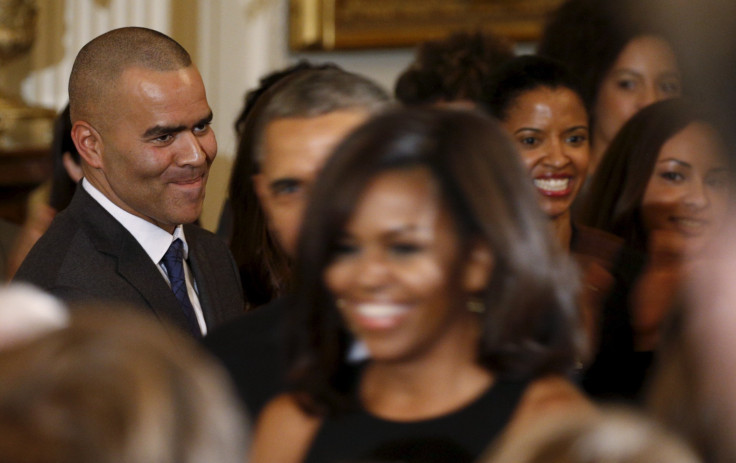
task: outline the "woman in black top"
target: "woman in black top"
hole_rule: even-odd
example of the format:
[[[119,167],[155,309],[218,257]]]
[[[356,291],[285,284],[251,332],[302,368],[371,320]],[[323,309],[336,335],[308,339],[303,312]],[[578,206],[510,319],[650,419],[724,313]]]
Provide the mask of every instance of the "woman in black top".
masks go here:
[[[324,168],[308,207],[297,259],[297,304],[293,307],[291,371],[294,392],[277,398],[263,411],[256,434],[251,462],[346,461],[426,461],[427,454],[471,462],[501,430],[518,429],[556,405],[588,405],[564,375],[574,367],[583,337],[578,327],[571,263],[549,235],[524,171],[501,127],[477,112],[405,109],[378,116],[354,132],[337,149]],[[354,337],[367,349],[370,359],[360,367],[350,360]]]

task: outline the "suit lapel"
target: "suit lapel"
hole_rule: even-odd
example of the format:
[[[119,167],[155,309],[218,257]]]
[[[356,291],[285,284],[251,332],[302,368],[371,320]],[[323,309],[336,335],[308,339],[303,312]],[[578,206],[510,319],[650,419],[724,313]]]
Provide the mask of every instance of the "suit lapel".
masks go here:
[[[160,319],[176,325],[188,331],[188,324],[185,316],[182,311],[178,301],[158,269],[137,241],[121,224],[87,193],[80,184],[75,195],[75,199],[69,207],[80,210],[79,216],[83,227],[87,230],[95,248],[100,252],[109,256],[117,261],[117,274],[132,287],[146,302],[149,308]]]
[[[184,230],[189,248],[189,257],[188,262],[190,266],[197,285],[199,300],[201,306],[208,326],[215,326],[225,318],[221,314],[221,308],[213,292],[217,286],[216,273],[211,267],[210,261],[206,257],[206,250],[202,248],[201,243],[196,238],[196,234],[189,231],[190,227],[185,226]]]
[[[119,275],[138,291],[148,304],[150,308],[159,318],[173,323],[185,330],[189,329],[187,320],[178,301],[156,266],[132,236],[123,242],[116,256],[118,263],[117,270]]]

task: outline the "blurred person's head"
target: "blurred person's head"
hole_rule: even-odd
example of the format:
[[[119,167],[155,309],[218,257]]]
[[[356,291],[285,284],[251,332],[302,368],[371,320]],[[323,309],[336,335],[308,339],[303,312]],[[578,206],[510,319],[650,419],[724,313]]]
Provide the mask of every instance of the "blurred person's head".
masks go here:
[[[346,368],[344,360],[353,335],[365,343],[374,362],[406,361],[449,346],[462,346],[481,366],[501,376],[524,376],[566,371],[574,365],[581,339],[576,328],[574,269],[549,234],[526,173],[505,131],[491,119],[476,112],[442,109],[402,109],[376,116],[342,142],[326,165],[312,193],[300,242],[296,271],[298,308],[293,312],[295,319],[294,373],[314,397],[326,407],[339,403]]]
[[[304,70],[278,85],[258,116],[253,136],[254,152],[258,170],[253,177],[255,189],[266,217],[270,231],[286,254],[293,257],[305,206],[317,174],[337,143],[349,132],[387,104],[389,98],[385,91],[367,78],[338,69]]]
[[[266,217],[255,190],[253,176],[260,172],[259,163],[256,159],[256,127],[263,111],[279,88],[278,84],[305,70],[337,69],[336,65],[330,63],[322,64],[313,64],[307,61],[301,61],[296,64],[269,74],[263,77],[256,88],[249,90],[246,94],[243,108],[234,125],[238,141],[237,153],[230,176],[228,204],[229,209],[223,215],[230,213],[229,229],[225,231],[229,239],[231,251],[239,268],[247,306],[252,307],[260,306],[283,294],[288,285],[290,260],[268,228]]]
[[[523,56],[514,59],[500,68],[491,81],[491,91],[487,106],[491,113],[499,119],[514,141],[535,187],[540,205],[550,219],[570,222],[570,209],[585,181],[589,159],[589,139],[588,116],[577,80],[563,65],[553,60],[536,56]]]
[[[231,249],[239,266],[249,306],[259,306],[288,290],[293,249],[301,220],[301,211],[315,176],[333,146],[351,129],[388,103],[388,94],[371,81],[359,75],[347,72],[332,64],[316,65],[303,62],[264,78],[259,88],[247,96],[245,108],[236,125],[239,136],[238,154],[230,182],[230,197],[233,219]]]
[[[649,104],[665,99],[680,96],[682,91],[678,66],[673,50],[663,38],[653,35],[641,35],[630,40],[621,52],[600,83],[592,113],[595,121],[594,136],[604,146],[609,144],[626,121],[638,111]]]
[[[241,463],[245,461],[247,437],[244,421],[224,373],[187,338],[131,310],[102,310],[99,306],[76,311],[69,326],[49,333],[32,341],[0,352],[0,451],[3,461],[38,463],[128,463]]]
[[[64,327],[68,324],[69,314],[67,308],[63,302],[55,297],[35,287],[22,283],[10,283],[0,288],[0,349],[4,349],[19,343],[36,338],[50,331]]]
[[[550,419],[543,419],[513,438],[502,441],[482,459],[482,463],[644,463],[657,462],[680,463],[697,463],[702,462],[684,441],[640,412],[633,410],[610,408],[604,408],[595,413],[557,415]]]
[[[611,2],[604,0],[569,0],[551,15],[538,48],[539,54],[560,60],[581,80],[584,100],[591,115],[592,171],[596,168],[603,152],[627,120],[643,107],[660,100],[680,96],[682,92],[680,69],[674,52],[662,28],[657,27],[649,20],[656,11],[650,0],[640,0]]]
[[[451,35],[444,39],[424,42],[417,47],[414,59],[407,69],[403,71],[396,81],[394,92],[396,99],[406,105],[463,104],[474,105],[482,101],[486,92],[486,81],[496,68],[513,57],[513,51],[510,43],[488,32],[459,32]]]
[[[697,252],[710,243],[725,221],[730,197],[730,165],[721,136],[710,123],[710,117],[682,100],[674,99],[651,105],[630,119],[610,145],[593,179],[583,212],[583,222],[622,237],[632,247],[646,252],[652,234],[656,232],[668,233],[682,240],[692,252]]]

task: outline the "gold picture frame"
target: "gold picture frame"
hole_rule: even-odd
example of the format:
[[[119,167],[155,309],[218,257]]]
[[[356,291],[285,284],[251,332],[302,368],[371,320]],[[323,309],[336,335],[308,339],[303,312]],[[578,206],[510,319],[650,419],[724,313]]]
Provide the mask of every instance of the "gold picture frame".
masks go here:
[[[515,41],[532,41],[539,37],[546,15],[565,0],[290,0],[290,47],[295,50],[324,50],[368,48],[410,47],[427,40],[442,38],[452,32],[464,30],[469,31],[479,30],[490,31]]]

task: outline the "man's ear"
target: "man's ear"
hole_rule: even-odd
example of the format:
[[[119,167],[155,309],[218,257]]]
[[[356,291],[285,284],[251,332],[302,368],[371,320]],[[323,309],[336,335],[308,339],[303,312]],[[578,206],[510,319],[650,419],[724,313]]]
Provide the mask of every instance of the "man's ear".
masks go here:
[[[84,121],[78,121],[73,124],[71,131],[71,137],[80,155],[80,157],[85,163],[94,168],[102,168],[103,164],[102,149],[103,145],[101,137],[98,131],[88,123]]]
[[[462,288],[468,293],[476,293],[482,291],[488,284],[491,278],[494,267],[494,256],[488,245],[477,240],[472,246],[465,262],[462,275]]]

